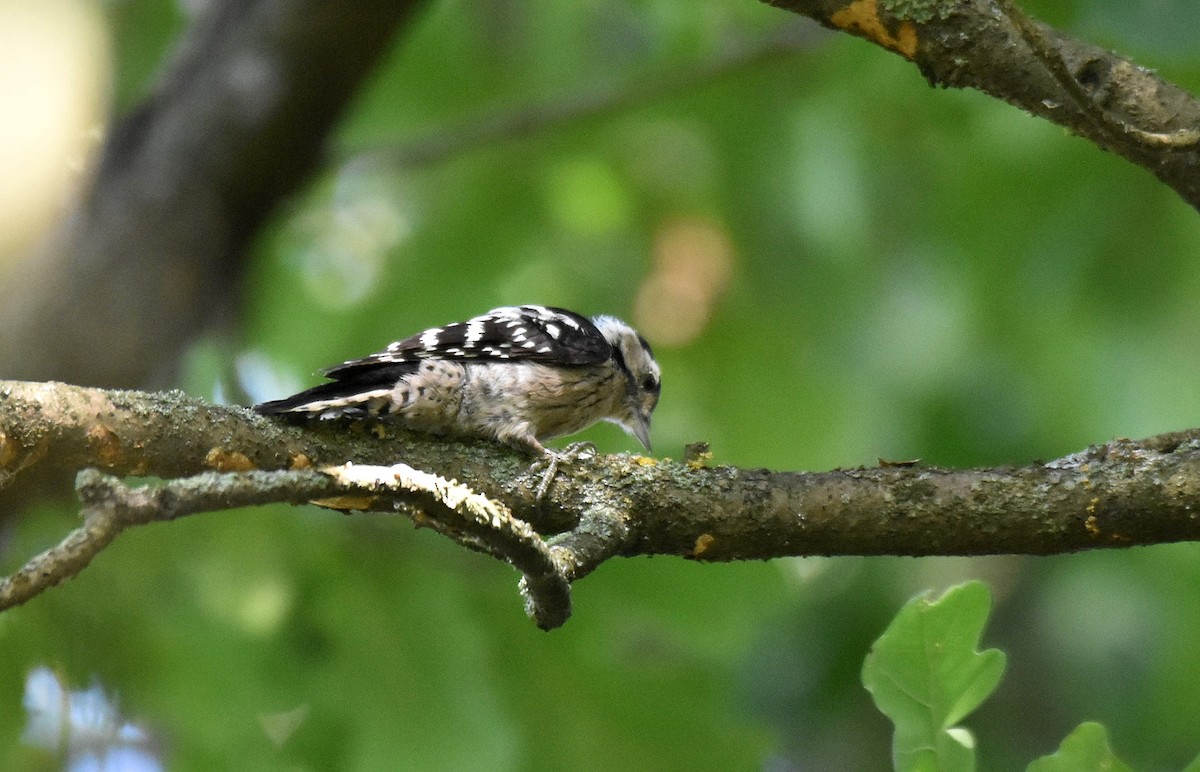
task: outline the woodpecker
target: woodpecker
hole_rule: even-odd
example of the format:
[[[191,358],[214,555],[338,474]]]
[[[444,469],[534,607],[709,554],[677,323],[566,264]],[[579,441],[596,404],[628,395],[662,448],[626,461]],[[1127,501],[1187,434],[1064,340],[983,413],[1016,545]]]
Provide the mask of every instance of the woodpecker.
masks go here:
[[[544,448],[543,441],[576,433],[600,421],[615,422],[650,451],[650,421],[661,392],[661,371],[646,340],[624,321],[605,314],[589,318],[565,309],[535,305],[501,307],[470,319],[430,329],[399,341],[368,357],[346,361],[325,371],[330,381],[283,399],[261,403],[253,408],[261,414],[326,419],[341,417],[379,418],[394,421],[408,429],[432,434],[493,439],[549,457],[552,470],[559,455]]]

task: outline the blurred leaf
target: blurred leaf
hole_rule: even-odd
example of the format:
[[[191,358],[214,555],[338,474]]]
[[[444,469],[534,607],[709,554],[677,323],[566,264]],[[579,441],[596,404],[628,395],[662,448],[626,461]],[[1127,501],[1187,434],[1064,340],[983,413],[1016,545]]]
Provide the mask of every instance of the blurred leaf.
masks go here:
[[[1027,772],[1132,772],[1130,767],[1118,759],[1109,748],[1107,732],[1103,725],[1095,722],[1086,722],[1079,725],[1069,736],[1065,738],[1056,753],[1036,759],[1027,767]],[[1188,768],[1193,769],[1196,762]]]
[[[990,592],[981,582],[970,582],[947,590],[941,598],[932,602],[926,593],[908,602],[876,642],[863,665],[862,680],[878,706],[894,723],[893,762],[897,770],[970,770],[974,768],[974,741],[969,732],[954,725],[978,706],[997,686],[1005,667],[1005,654],[995,648],[981,652],[976,650],[990,607]]]

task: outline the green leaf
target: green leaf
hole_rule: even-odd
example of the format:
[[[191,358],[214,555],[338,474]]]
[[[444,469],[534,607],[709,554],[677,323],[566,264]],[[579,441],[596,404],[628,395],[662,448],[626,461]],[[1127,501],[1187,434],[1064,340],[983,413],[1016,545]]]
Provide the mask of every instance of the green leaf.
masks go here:
[[[1086,722],[1079,725],[1068,737],[1064,739],[1056,753],[1036,759],[1027,767],[1027,772],[1131,772],[1131,768],[1115,756],[1110,749],[1106,730],[1103,725],[1095,722]],[[1193,762],[1188,769],[1194,769],[1197,762]]]
[[[861,679],[877,705],[894,723],[893,764],[897,770],[974,770],[974,739],[968,730],[954,726],[980,704],[996,688],[1005,667],[1005,654],[998,650],[975,651],[990,609],[990,592],[981,582],[971,582],[948,589],[940,599],[930,600],[928,592],[907,603],[875,643],[864,664]]]

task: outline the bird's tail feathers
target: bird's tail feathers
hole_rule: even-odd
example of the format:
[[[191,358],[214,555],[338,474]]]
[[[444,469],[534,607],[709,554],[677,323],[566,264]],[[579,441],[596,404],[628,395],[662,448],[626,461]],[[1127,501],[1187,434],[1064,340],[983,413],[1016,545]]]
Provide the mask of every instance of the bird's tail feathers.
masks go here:
[[[350,373],[351,377],[343,377],[282,399],[264,402],[253,407],[255,411],[264,415],[331,418],[343,415],[375,414],[385,407],[390,400],[391,391],[402,373],[396,365],[386,367],[364,368]]]

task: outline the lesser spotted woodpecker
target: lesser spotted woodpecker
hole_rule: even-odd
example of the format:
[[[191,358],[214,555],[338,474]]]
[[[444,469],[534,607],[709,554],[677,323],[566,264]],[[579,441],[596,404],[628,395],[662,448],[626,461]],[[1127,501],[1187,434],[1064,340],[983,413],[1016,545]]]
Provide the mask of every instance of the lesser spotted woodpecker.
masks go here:
[[[585,317],[561,308],[527,305],[499,308],[468,320],[430,329],[394,343],[374,355],[342,363],[324,372],[333,380],[287,398],[255,405],[257,412],[324,418],[351,416],[388,418],[411,430],[436,434],[490,438],[552,456],[541,444],[544,440],[576,433],[602,420],[618,424],[650,450],[649,423],[660,396],[660,369],[647,342],[631,326],[612,316]]]

